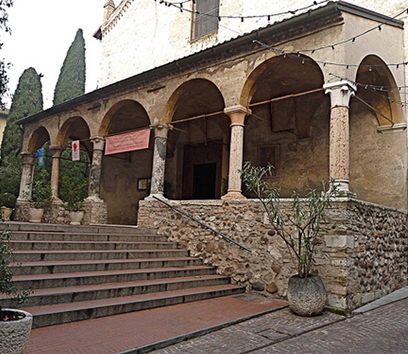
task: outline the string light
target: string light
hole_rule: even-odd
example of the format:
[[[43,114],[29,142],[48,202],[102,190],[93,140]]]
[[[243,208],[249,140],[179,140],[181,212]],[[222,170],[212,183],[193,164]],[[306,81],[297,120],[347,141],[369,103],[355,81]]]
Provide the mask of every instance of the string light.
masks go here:
[[[217,15],[206,13],[202,14],[211,17],[217,17],[219,22],[222,19],[237,19],[242,21],[240,22],[244,22],[243,18],[245,19],[267,18],[269,22],[272,17],[287,15],[294,15],[297,13],[325,3],[329,3],[329,0],[318,1],[320,2],[315,1],[310,5],[300,8],[293,10],[284,11],[279,13],[262,15],[251,15],[243,16],[221,15]],[[180,9],[184,3],[192,2],[194,4],[197,2],[194,0],[184,0],[186,1],[174,2],[165,2],[168,7],[172,6]],[[191,10],[185,7],[183,10],[197,15],[201,14],[196,10]],[[161,5],[164,1],[160,1]]]

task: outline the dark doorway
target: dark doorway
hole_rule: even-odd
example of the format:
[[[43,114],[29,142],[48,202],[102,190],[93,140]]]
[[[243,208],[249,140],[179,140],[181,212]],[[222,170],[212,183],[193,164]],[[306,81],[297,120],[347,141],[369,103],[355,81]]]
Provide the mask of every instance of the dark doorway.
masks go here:
[[[221,197],[221,181],[223,144],[218,142],[209,142],[205,145],[184,145],[184,152],[183,175],[183,199],[217,199]]]
[[[194,168],[193,191],[193,199],[215,199],[216,181],[216,163],[209,163],[207,164],[203,164],[195,165]]]

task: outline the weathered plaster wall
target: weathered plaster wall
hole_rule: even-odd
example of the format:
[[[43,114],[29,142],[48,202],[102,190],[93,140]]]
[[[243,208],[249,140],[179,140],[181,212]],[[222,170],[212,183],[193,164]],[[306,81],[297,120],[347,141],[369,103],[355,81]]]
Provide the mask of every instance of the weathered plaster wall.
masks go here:
[[[165,6],[156,1],[144,0],[135,1],[131,0],[124,0],[127,4],[119,15],[115,13],[104,30],[102,42],[102,55],[99,85],[103,86],[148,70],[200,51],[257,29],[293,16],[289,14],[271,17],[270,21],[266,18],[247,19],[243,22],[239,19],[222,19],[218,31],[191,42],[191,31],[192,15],[185,11],[181,13],[177,8]],[[259,0],[251,1],[238,0],[232,1],[220,0],[220,15],[260,15],[275,14],[304,7],[310,6],[310,1],[304,0],[296,0],[289,4],[285,1],[267,2]],[[402,0],[386,2],[359,0],[353,1],[348,2],[392,17],[407,6]],[[359,46],[369,44],[365,38],[359,42]],[[331,39],[331,44],[339,42],[339,37],[335,40]],[[306,48],[299,46],[290,50],[299,50]],[[307,9],[295,13],[298,15],[307,11]],[[319,47],[323,44],[317,41],[315,47]],[[192,7],[191,2],[183,6]],[[398,19],[406,19],[406,14]],[[350,26],[356,30],[361,27]],[[387,37],[394,41],[396,37]],[[119,5],[119,1],[117,0],[115,5]]]
[[[189,250],[193,256],[202,257],[206,263],[216,266],[219,273],[232,276],[233,281],[246,285],[248,291],[253,291],[274,297],[286,297],[288,278],[296,272],[286,247],[282,240],[272,232],[260,203],[255,200],[248,199],[240,201],[170,201],[171,204],[252,250],[250,253],[234,245],[157,202],[142,201],[139,212],[138,223],[140,227],[156,228],[170,240],[179,242],[180,246]],[[321,243],[317,250],[315,271],[323,277],[328,293],[328,305],[339,310],[349,311],[407,284],[408,249],[407,220],[406,212],[357,201],[345,200],[336,205],[330,212],[331,222],[323,227],[321,235]]]
[[[355,99],[351,105],[350,132],[350,188],[352,192],[356,193],[359,199],[368,201],[382,205],[403,209],[407,209],[407,167],[406,154],[407,148],[406,135],[406,131],[397,131],[386,133],[381,133],[377,130],[378,124],[374,113],[364,105]]]

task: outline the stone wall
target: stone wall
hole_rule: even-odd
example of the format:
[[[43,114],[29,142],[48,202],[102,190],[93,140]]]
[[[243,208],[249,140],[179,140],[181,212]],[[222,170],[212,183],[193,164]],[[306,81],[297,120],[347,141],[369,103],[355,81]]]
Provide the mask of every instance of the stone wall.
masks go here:
[[[237,201],[212,200],[208,201],[168,201],[175,207],[180,209],[252,250],[251,253],[227,241],[156,201],[141,201],[138,219],[138,227],[158,228],[159,233],[169,236],[169,240],[179,242],[180,246],[189,250],[192,256],[203,258],[206,264],[216,266],[220,274],[230,275],[234,281],[243,284],[250,291],[273,297],[286,297],[288,277],[297,273],[284,242],[272,231],[261,205],[258,201],[248,199]],[[406,229],[407,212],[347,199],[341,199],[330,211],[331,223],[323,225],[321,243],[317,246],[316,263],[313,272],[319,273],[323,277],[328,293],[328,306],[338,310],[349,311],[407,284],[408,240]]]

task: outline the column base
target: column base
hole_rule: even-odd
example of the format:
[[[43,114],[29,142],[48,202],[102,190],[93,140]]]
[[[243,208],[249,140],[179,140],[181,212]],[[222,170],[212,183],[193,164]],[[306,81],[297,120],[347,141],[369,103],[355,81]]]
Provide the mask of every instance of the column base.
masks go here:
[[[157,200],[154,198],[157,198],[161,200],[167,201],[168,199],[164,197],[164,194],[162,193],[153,193],[151,194],[145,198],[144,199],[144,200],[149,201],[153,201]]]
[[[355,198],[357,197],[355,193],[354,193],[349,190],[349,181],[347,180],[343,180],[337,179],[332,182],[333,185],[336,185],[337,189],[336,197],[342,197]]]
[[[220,198],[223,200],[231,200],[248,199],[244,196],[243,196],[241,191],[228,191],[225,195]]]

